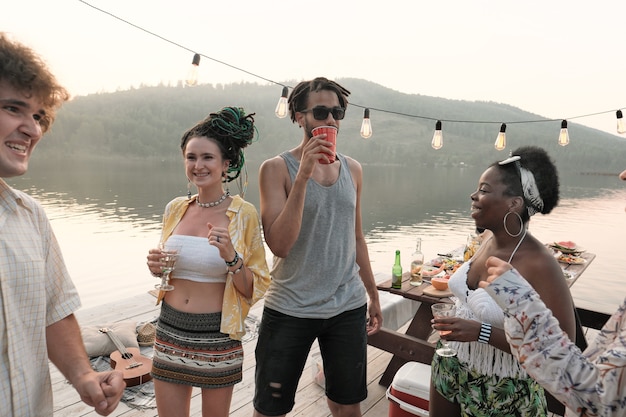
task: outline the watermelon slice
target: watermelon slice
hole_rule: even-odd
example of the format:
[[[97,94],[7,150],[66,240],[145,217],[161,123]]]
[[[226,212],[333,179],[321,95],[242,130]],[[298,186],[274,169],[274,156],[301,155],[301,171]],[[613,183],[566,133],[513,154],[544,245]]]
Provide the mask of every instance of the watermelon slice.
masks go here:
[[[574,242],[570,241],[562,241],[558,242],[554,242],[557,243],[555,244],[563,248],[572,250],[576,249],[576,245]]]

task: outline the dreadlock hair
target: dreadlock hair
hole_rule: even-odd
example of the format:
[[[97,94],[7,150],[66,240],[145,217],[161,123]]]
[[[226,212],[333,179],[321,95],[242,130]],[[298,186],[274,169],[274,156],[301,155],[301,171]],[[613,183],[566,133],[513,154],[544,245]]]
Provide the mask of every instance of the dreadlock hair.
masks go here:
[[[45,112],[39,122],[43,133],[47,132],[53,123],[55,118],[57,109],[71,97],[68,91],[60,85],[43,60],[31,49],[22,44],[10,40],[6,34],[0,32],[0,81],[5,82],[28,97],[34,97],[42,103]]]
[[[210,115],[185,132],[181,139],[181,148],[184,153],[188,140],[194,137],[206,137],[217,144],[221,152],[222,158],[230,161],[229,167],[222,182],[230,182],[238,178],[243,168],[245,161],[243,149],[254,141],[255,126],[254,125],[254,113],[246,115],[243,108],[235,107],[225,107],[217,113],[210,113]]]
[[[341,108],[347,108],[348,102],[347,98],[350,94],[350,91],[349,91],[334,81],[329,80],[323,77],[318,77],[312,80],[300,82],[292,91],[288,99],[290,118],[294,124],[296,121],[295,113],[306,109],[308,97],[310,92],[318,92],[323,90],[327,90],[335,92],[339,100]]]

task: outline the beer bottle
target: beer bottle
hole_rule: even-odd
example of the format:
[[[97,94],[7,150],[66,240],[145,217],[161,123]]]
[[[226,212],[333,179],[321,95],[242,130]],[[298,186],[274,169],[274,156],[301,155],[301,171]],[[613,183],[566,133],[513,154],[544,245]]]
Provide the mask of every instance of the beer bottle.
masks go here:
[[[392,269],[392,288],[397,289],[401,289],[402,285],[402,268],[400,258],[400,250],[396,250],[395,257],[395,262]]]

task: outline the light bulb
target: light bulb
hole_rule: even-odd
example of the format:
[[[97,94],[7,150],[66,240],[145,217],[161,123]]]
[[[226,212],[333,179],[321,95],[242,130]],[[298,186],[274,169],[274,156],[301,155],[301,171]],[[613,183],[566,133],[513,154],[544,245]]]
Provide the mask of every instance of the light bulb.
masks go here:
[[[566,120],[562,120],[560,133],[559,136],[558,140],[558,144],[562,146],[565,146],[569,144],[569,137],[567,125],[567,121]]]
[[[366,108],[364,111],[364,116],[360,131],[361,137],[366,139],[371,137],[373,132],[372,129],[371,122],[369,116],[370,110]]]
[[[494,145],[496,150],[500,151],[505,149],[506,145],[506,137],[505,133],[506,129],[506,124],[502,122],[500,130]]]
[[[616,114],[617,120],[617,133],[622,134],[626,133],[626,127],[621,110],[617,110]]]
[[[431,144],[432,148],[436,150],[441,149],[443,145],[442,124],[442,122],[438,120],[436,123],[436,127],[435,130]]]
[[[275,110],[275,113],[278,118],[285,118],[287,115],[288,111],[288,102],[287,98],[288,94],[288,87],[284,86],[282,90],[282,93]]]
[[[195,86],[198,82],[198,68],[200,61],[200,55],[198,54],[194,54],[194,55],[191,66],[189,70],[185,79],[185,84],[188,86]]]

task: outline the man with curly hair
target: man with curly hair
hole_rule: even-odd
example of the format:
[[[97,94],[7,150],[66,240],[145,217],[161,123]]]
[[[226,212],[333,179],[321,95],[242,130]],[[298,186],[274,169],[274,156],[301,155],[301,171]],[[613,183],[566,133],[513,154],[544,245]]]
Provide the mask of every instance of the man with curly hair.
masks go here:
[[[80,307],[79,297],[65,266],[59,246],[43,209],[32,197],[9,186],[3,179],[23,175],[27,170],[30,157],[36,145],[53,123],[56,111],[70,96],[58,83],[45,64],[30,48],[9,39],[6,34],[0,32],[0,275],[0,414],[10,416],[51,416],[53,411],[49,360],[57,367],[75,388],[84,402],[94,407],[99,414],[108,415],[117,407],[125,386],[121,372],[114,371],[98,373],[92,369],[81,338],[80,329],[73,312]]]

